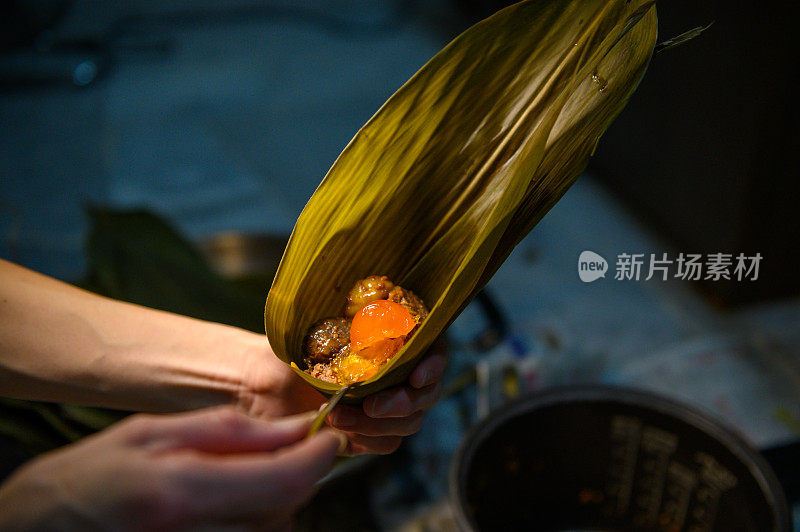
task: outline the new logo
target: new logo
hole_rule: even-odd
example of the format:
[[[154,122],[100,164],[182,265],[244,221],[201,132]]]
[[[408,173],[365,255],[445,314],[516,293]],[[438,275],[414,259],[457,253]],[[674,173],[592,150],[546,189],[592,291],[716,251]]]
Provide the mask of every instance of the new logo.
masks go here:
[[[600,278],[605,276],[608,270],[608,263],[603,257],[592,251],[586,250],[580,253],[578,260],[578,273],[581,280],[586,283],[592,282]]]

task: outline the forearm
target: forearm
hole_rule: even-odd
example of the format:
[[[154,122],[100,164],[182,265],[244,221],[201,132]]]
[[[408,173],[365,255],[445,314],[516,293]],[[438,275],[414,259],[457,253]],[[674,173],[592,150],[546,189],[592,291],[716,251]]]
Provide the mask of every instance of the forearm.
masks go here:
[[[242,390],[242,376],[258,355],[267,358],[268,350],[264,337],[231,327],[206,322],[104,298],[0,260],[0,394],[11,397],[147,411],[170,411],[238,401]],[[269,388],[270,380],[266,379],[264,388]]]

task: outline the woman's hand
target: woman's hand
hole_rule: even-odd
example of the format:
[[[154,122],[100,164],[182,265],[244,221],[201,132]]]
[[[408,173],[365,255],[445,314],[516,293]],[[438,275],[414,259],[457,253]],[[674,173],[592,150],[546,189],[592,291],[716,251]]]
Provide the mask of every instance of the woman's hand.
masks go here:
[[[413,434],[421,428],[424,411],[437,401],[441,393],[441,378],[447,363],[447,356],[443,341],[437,341],[410,375],[407,385],[384,390],[364,399],[361,406],[337,405],[327,420],[329,425],[347,434],[349,443],[343,454],[350,455],[366,453],[387,454],[397,449],[403,437]],[[239,405],[254,416],[284,416],[295,412],[321,408],[327,399],[305,382],[262,345],[252,355],[243,372],[245,383]]]
[[[447,355],[443,343],[437,341],[427,355],[410,374],[407,385],[384,390],[365,398],[361,406],[337,405],[328,418],[328,425],[347,433],[349,443],[343,454],[352,455],[365,453],[386,454],[392,453],[399,447],[403,437],[414,434],[421,428],[425,410],[434,405],[441,395],[442,387],[440,382],[447,363]]]
[[[117,530],[142,530],[209,527],[215,529],[273,529],[287,527],[295,510],[311,497],[316,482],[328,472],[345,438],[331,430],[324,430],[311,438],[305,439],[313,414],[271,421],[253,419],[231,407],[219,407],[185,414],[163,416],[137,415],[85,440],[42,456],[22,467],[0,489],[0,529]]]
[[[0,345],[0,395],[19,398],[151,412],[175,412],[223,404],[234,404],[254,417],[275,418],[317,409],[327,400],[274,355],[264,335],[104,298],[0,260]],[[327,421],[350,436],[346,454],[366,452],[387,453],[396,449],[402,436],[416,432],[421,425],[422,411],[435,402],[442,390],[438,383],[447,361],[441,346],[435,347],[410,375],[406,386],[386,390],[365,399],[361,408],[338,405]]]

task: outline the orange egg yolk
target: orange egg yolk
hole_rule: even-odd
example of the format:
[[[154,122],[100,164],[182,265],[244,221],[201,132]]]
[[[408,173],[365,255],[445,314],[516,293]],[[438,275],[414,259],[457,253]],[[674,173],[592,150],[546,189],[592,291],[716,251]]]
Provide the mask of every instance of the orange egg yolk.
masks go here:
[[[350,328],[351,352],[358,352],[363,358],[382,358],[386,355],[392,356],[402,345],[402,338],[414,329],[416,323],[408,310],[399,304],[388,300],[377,300],[366,305],[355,314]],[[360,353],[371,347],[377,352],[373,353]],[[400,343],[396,341],[386,342],[391,339],[400,339]],[[394,352],[389,354],[389,350]]]
[[[402,347],[404,338],[396,338],[379,341],[357,352],[335,357],[332,363],[332,368],[340,383],[347,384],[362,381],[375,375],[382,365],[396,354]]]

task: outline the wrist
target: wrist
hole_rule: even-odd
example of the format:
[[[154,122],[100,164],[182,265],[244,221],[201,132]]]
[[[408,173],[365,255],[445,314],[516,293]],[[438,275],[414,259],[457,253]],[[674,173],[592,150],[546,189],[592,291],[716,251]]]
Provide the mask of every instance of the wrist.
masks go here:
[[[253,394],[253,375],[259,374],[259,360],[271,353],[265,336],[234,327],[208,322],[199,322],[203,326],[196,330],[194,335],[176,344],[172,353],[167,356],[162,355],[163,365],[154,373],[163,376],[167,384],[162,411],[181,411],[228,404],[240,406]],[[270,394],[277,385],[273,375],[266,375],[259,379],[259,391]]]
[[[264,335],[251,335],[249,346],[245,351],[244,361],[241,372],[243,378],[236,404],[250,415],[258,417],[281,417],[305,412],[316,409],[324,402],[324,397],[305,382],[286,364],[276,357]]]
[[[140,333],[119,338],[105,338],[92,365],[91,383],[97,383],[97,389],[90,387],[90,399],[83,403],[144,412],[176,412],[238,402],[245,379],[245,368],[251,352],[259,346],[263,349],[264,337],[238,328],[148,309],[141,308],[141,319],[144,324]]]

